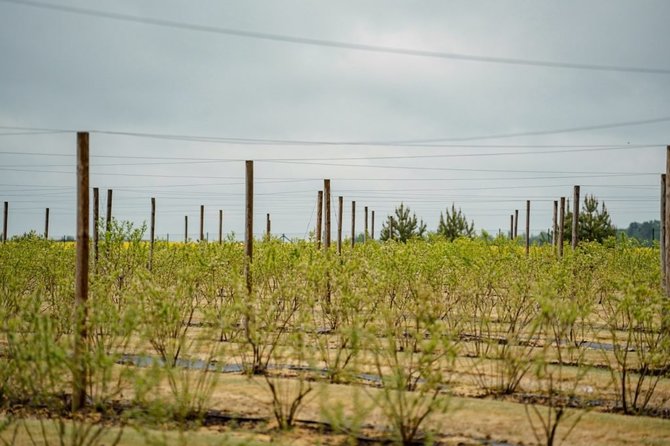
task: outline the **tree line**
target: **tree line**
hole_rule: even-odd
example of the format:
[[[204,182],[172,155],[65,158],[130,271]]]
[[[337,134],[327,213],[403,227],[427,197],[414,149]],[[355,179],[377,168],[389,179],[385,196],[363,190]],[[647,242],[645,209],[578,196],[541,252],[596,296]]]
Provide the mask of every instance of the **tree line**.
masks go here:
[[[432,234],[452,241],[460,237],[473,238],[477,236],[474,220],[469,220],[460,208],[453,204],[440,214],[437,230],[433,233],[429,233],[426,223],[412,212],[410,207],[401,202],[395,209],[393,214],[389,215],[384,222],[380,234],[380,240],[387,240],[391,239],[403,242],[413,239],[426,238]],[[579,240],[602,242],[611,237],[624,233],[631,238],[635,238],[644,244],[650,244],[659,238],[660,232],[660,222],[656,220],[642,223],[632,222],[627,229],[619,230],[612,224],[611,217],[605,203],[600,201],[593,195],[585,195],[579,215]],[[572,236],[572,225],[573,215],[568,201],[564,224],[564,240],[570,243]],[[539,244],[551,242],[552,230],[548,229],[531,238],[531,242]],[[482,229],[480,236],[490,238],[486,232]]]

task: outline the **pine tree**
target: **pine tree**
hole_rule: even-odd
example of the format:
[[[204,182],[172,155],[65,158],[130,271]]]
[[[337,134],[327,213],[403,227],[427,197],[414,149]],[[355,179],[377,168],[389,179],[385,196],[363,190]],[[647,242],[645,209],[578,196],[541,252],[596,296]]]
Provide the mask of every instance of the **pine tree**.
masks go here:
[[[387,240],[390,238],[403,242],[413,238],[423,238],[426,232],[426,226],[423,220],[418,221],[414,212],[410,217],[410,208],[401,203],[395,210],[394,215],[390,215],[384,223],[380,233],[380,240]]]
[[[599,210],[599,200],[593,195],[586,195],[584,199],[584,203],[579,214],[579,225],[578,232],[580,241],[594,241],[601,242],[607,238],[616,235],[616,228],[612,225],[610,216],[604,202]],[[573,216],[571,211],[568,211],[565,218],[564,233],[564,237],[569,243],[572,238],[572,222]]]
[[[452,202],[452,210],[446,209],[446,215],[441,213],[437,231],[437,233],[452,241],[460,237],[465,237],[472,238],[474,235],[474,220],[469,225],[467,219],[460,209],[456,210],[455,206]]]

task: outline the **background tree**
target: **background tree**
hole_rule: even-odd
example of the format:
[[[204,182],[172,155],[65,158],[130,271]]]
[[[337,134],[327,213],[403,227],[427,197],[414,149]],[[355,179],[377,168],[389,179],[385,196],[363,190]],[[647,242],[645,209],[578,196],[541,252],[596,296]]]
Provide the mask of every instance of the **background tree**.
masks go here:
[[[471,238],[475,235],[474,228],[474,220],[469,225],[467,219],[460,209],[456,210],[455,206],[452,202],[452,210],[446,209],[446,215],[441,213],[437,231],[438,234],[443,236],[452,241],[459,237],[466,237]]]
[[[616,228],[612,225],[610,216],[604,202],[599,209],[599,202],[594,195],[586,195],[584,199],[584,203],[579,214],[579,240],[601,242],[607,238],[616,235]],[[573,216],[570,210],[566,215],[564,229],[564,239],[570,242],[572,237],[572,220]]]
[[[651,245],[651,241],[660,239],[660,220],[651,220],[642,223],[636,222],[631,222],[626,230],[621,230],[621,232],[625,232],[628,237],[635,238],[647,245]]]
[[[394,215],[388,216],[382,227],[380,234],[380,240],[387,240],[390,238],[403,242],[413,238],[423,238],[426,232],[426,225],[422,220],[418,221],[414,212],[410,217],[410,208],[401,203],[395,210]],[[390,229],[392,226],[392,234]]]

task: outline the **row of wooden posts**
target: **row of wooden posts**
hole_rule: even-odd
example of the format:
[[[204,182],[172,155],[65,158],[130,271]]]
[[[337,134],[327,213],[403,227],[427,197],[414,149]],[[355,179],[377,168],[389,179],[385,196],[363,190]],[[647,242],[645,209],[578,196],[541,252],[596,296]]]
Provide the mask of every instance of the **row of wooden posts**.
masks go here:
[[[87,374],[85,356],[88,346],[88,324],[89,244],[89,132],[77,132],[77,211],[75,295],[75,311],[73,389],[72,407],[75,412],[85,405],[86,397],[86,378]],[[253,162],[248,160],[245,164],[245,278],[248,291],[252,291],[251,266],[253,259],[253,199],[254,195]],[[666,180],[666,175],[670,174],[670,145],[667,149],[666,174],[662,175],[661,211],[663,224],[661,234],[661,260],[664,284],[668,290],[668,252],[670,244],[664,235],[670,232],[670,206],[665,206],[670,197],[670,185]],[[331,244],[331,202],[330,179],[325,179],[324,190],[317,193],[318,204],[316,236],[316,244],[321,247],[323,210],[325,209],[325,229],[323,233],[323,246],[328,249]],[[552,242],[558,247],[558,251],[562,256],[563,242],[563,230],[565,214],[565,197],[560,197],[560,204],[554,200],[553,229],[554,234]],[[578,240],[579,186],[575,186],[573,201],[572,248],[576,248]],[[94,232],[94,258],[98,260],[99,189],[94,187],[94,220],[96,224]],[[341,253],[342,233],[343,197],[338,196],[337,249]],[[151,268],[155,230],[155,198],[151,198],[150,258],[148,267]],[[107,231],[111,230],[112,191],[110,188],[107,192],[107,206],[106,227]],[[526,253],[529,249],[529,239],[530,201],[526,201]],[[518,225],[518,210],[511,216],[510,235],[516,238]],[[356,202],[352,200],[351,244],[355,245],[355,220]],[[4,202],[3,242],[7,240],[8,202]],[[200,235],[203,240],[204,205],[200,207]],[[266,216],[266,234],[269,238],[271,227],[270,214]],[[222,211],[219,211],[219,240],[222,241]],[[364,237],[367,238],[368,209],[365,207],[365,228]],[[44,235],[48,237],[48,224],[49,214],[47,209]],[[372,238],[374,238],[374,211],[372,211]],[[188,220],[186,216],[185,223],[187,233]]]
[[[551,242],[557,251],[559,256],[563,257],[564,231],[566,204],[566,197],[561,197],[559,206],[559,200],[553,200],[553,210]],[[571,246],[573,250],[577,247],[579,240],[579,223],[580,185],[575,185],[573,189],[573,212]],[[529,255],[530,245],[530,215],[531,201],[527,199],[526,204],[525,237],[525,249],[526,255]],[[509,237],[513,240],[517,238],[518,234],[518,228],[519,210],[517,209],[510,216],[510,226]]]

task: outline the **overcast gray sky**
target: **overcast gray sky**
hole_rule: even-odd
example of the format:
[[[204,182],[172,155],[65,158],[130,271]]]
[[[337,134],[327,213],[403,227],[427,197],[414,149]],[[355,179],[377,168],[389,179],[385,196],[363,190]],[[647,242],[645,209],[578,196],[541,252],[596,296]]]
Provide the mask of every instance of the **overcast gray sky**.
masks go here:
[[[256,160],[255,233],[262,234],[266,212],[272,215],[273,233],[302,238],[314,224],[316,195],[324,178],[332,179],[333,197],[345,196],[345,223],[350,217],[350,200],[357,200],[358,228],[362,228],[362,206],[376,210],[378,231],[384,217],[402,200],[435,230],[440,212],[455,202],[479,229],[507,231],[510,213],[532,200],[532,233],[549,228],[553,199],[571,195],[574,183],[605,201],[616,226],[658,218],[659,177],[665,166],[665,145],[670,144],[670,1],[388,1],[105,1],[48,0],[28,4],[0,0],[0,200],[10,202],[9,236],[43,228],[44,208],[51,207],[51,236],[75,233],[75,130],[91,130],[91,185],[103,189],[114,188],[114,217],[139,223],[148,220],[152,195],[157,199],[157,233],[182,238],[184,214],[189,216],[192,237],[196,237],[200,204],[206,205],[206,229],[212,239],[217,230],[219,208],[225,211],[225,232],[242,233],[244,159]],[[39,134],[16,128],[68,130],[64,133]],[[583,69],[565,64],[643,69]],[[293,38],[299,41],[260,38],[269,34]],[[502,63],[494,58],[532,63]],[[477,56],[465,61],[452,55]],[[533,61],[558,62],[550,67]],[[340,48],[322,41],[345,43]],[[374,51],[355,49],[364,44]]]

